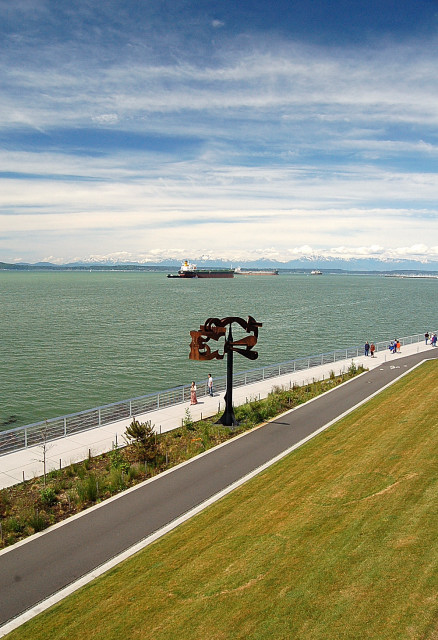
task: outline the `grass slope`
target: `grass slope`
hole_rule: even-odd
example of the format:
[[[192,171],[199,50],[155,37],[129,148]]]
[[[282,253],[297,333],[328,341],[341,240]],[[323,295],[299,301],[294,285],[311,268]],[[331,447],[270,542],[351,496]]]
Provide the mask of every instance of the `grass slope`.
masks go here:
[[[438,546],[436,534],[438,522],[438,405],[435,397],[438,377],[437,361],[429,362],[247,484],[145,550],[9,635],[8,640],[151,638],[155,640],[216,639],[314,639],[371,638],[380,640],[438,638]]]

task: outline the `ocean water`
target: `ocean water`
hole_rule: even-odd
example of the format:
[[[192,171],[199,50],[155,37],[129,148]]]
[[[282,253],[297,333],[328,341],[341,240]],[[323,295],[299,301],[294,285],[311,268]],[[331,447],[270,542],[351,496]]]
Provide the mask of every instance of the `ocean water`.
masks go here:
[[[229,280],[187,280],[167,279],[165,273],[135,272],[24,272],[0,271],[0,316],[1,338],[0,395],[0,429],[9,428],[188,383],[192,380],[203,381],[210,370],[214,377],[225,375],[226,361],[194,362],[189,360],[190,330],[197,329],[208,317],[252,316],[264,326],[259,330],[258,359],[254,363],[236,354],[234,361],[235,372],[358,344],[421,333],[437,328],[437,280],[387,278],[379,276],[333,275],[314,276],[282,274],[277,277],[239,276]]]

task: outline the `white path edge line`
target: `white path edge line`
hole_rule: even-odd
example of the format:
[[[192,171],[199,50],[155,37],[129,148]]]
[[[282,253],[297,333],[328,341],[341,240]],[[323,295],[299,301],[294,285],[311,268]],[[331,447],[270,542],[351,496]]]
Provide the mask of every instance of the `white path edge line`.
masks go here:
[[[122,562],[148,546],[219,500],[282,459],[339,421],[410,373],[430,358],[426,358],[399,376],[352,407],[318,429],[297,443],[203,502],[155,532],[77,580],[0,627],[0,639],[4,636],[59,602],[96,578],[102,575]],[[217,446],[222,446],[236,439],[233,439]],[[90,510],[76,514],[82,516]],[[189,460],[177,466],[185,465],[191,461]],[[241,437],[251,432],[247,432],[237,437]],[[156,476],[147,482],[155,479],[161,476]],[[95,506],[99,507],[108,501]],[[310,401],[317,400],[318,396]],[[137,485],[134,490],[142,485]],[[118,498],[121,494],[113,497]],[[170,472],[178,467],[174,467]],[[29,539],[22,542],[26,543]]]

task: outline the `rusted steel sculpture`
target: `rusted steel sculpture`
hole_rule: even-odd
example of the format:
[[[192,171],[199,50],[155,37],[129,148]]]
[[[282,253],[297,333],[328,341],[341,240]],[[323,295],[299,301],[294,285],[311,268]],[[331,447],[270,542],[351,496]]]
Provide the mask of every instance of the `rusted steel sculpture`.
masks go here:
[[[223,359],[227,353],[227,381],[225,397],[225,411],[219,421],[226,426],[233,426],[237,424],[234,414],[232,399],[233,357],[234,352],[238,353],[249,359],[254,360],[258,359],[258,352],[253,350],[258,338],[258,329],[262,324],[255,321],[250,315],[246,321],[239,317],[227,317],[222,319],[210,318],[200,327],[199,331],[191,331],[190,334],[192,339],[189,358],[195,360],[204,360]],[[232,323],[238,323],[249,335],[239,340],[234,341],[232,334]],[[212,351],[208,343],[212,340],[217,341],[222,337],[226,338],[222,355],[218,349]],[[226,332],[227,325],[229,328],[227,337]]]

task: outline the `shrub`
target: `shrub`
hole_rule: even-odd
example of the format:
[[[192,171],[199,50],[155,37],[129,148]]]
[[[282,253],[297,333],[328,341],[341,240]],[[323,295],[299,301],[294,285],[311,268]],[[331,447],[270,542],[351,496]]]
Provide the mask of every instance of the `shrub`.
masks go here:
[[[73,463],[72,463],[68,466],[70,467],[66,467],[65,472],[68,478],[69,477],[74,477],[76,474],[77,469],[77,465]]]
[[[111,493],[115,493],[119,491],[123,491],[126,487],[125,476],[124,472],[120,469],[111,469],[108,480],[108,488]]]
[[[126,472],[129,470],[130,466],[129,462],[125,459],[121,450],[121,449],[117,448],[113,446],[113,448],[109,454],[110,465],[109,469],[118,469],[122,470]]]
[[[210,447],[211,442],[211,438],[209,426],[207,424],[203,424],[202,426],[201,433],[201,438],[203,449],[206,450]]]
[[[47,515],[44,511],[35,510],[27,519],[28,525],[33,529],[35,533],[43,530],[48,527],[49,521]]]
[[[3,490],[0,490],[0,510],[7,508],[11,503],[10,497],[8,493],[5,489],[1,489]]]
[[[348,373],[351,377],[352,376],[356,375],[357,371],[357,367],[353,360],[351,363],[351,364],[348,369]]]
[[[21,533],[25,526],[23,522],[21,522],[19,518],[15,517],[9,517],[4,520],[2,526],[5,533],[10,532],[17,533]]]
[[[184,427],[188,430],[192,431],[196,428],[193,420],[192,417],[188,408],[186,408],[185,413],[185,417],[183,420],[183,427]]]
[[[278,391],[275,393],[273,392],[269,393],[268,397],[265,404],[265,419],[271,418],[279,413],[281,413],[283,408],[282,403],[282,392]]]
[[[137,455],[138,460],[144,462],[148,460],[153,460],[156,456],[157,450],[156,434],[150,420],[144,423],[139,422],[134,418],[130,425],[126,428],[125,435],[126,439],[132,446]]]
[[[57,499],[56,493],[52,487],[46,487],[40,491],[40,497],[41,503],[45,506],[49,507],[56,503]]]
[[[82,463],[82,464],[77,465],[76,472],[79,477],[79,478],[83,480],[87,475],[87,470],[86,466]]]
[[[59,492],[64,490],[70,487],[71,485],[71,480],[70,480],[66,477],[61,477],[56,484],[57,490]]]
[[[73,505],[71,504],[76,504],[78,501],[78,495],[76,490],[74,489],[69,489],[66,493],[66,495],[68,503],[69,508]]]
[[[128,470],[127,477],[128,482],[135,481],[142,473],[144,469],[143,465],[138,464],[134,464],[130,466]]]
[[[98,483],[95,476],[91,474],[76,484],[76,489],[78,497],[81,502],[93,502],[97,499],[98,495]]]

